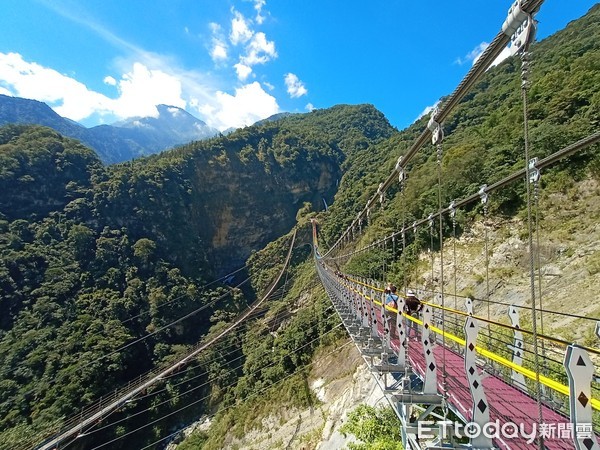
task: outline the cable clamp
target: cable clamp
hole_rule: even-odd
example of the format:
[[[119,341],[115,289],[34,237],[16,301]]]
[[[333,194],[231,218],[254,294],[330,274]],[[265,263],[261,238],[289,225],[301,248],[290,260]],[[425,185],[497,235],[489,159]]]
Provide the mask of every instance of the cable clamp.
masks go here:
[[[403,156],[399,156],[396,163],[395,167],[395,171],[397,171],[399,175],[399,182],[401,185],[404,181],[406,176],[405,173],[404,169],[402,165]]]
[[[456,211],[455,200],[454,200],[449,204],[450,217],[454,219],[456,215]]]
[[[529,160],[528,168],[529,182],[532,183],[536,183],[540,180],[541,174],[540,170],[537,166],[538,159],[539,158],[535,157]]]
[[[486,192],[487,186],[487,184],[485,184],[481,186],[479,191],[478,193],[480,197],[482,204],[487,204],[488,198],[488,193]]]
[[[507,17],[504,22],[502,26],[502,32],[509,37],[513,36],[518,29],[523,23],[527,19],[528,15],[521,7],[521,0],[515,0],[515,1],[508,10]]]
[[[516,54],[527,48],[534,39],[537,29],[536,22],[533,18],[533,16],[522,9],[522,4],[523,0],[516,0],[509,9],[507,18],[503,24],[502,29],[503,33],[511,38],[509,48],[509,52],[511,56]]]
[[[427,127],[432,133],[432,144],[435,145],[442,142],[444,135],[441,125],[437,122],[436,117],[439,111],[437,107],[432,110],[432,112]]]
[[[432,213],[428,216],[429,226],[431,228],[433,228],[434,224],[434,222],[433,213]]]
[[[413,233],[416,234],[417,227],[417,223],[415,220],[412,225]]]
[[[385,191],[383,191],[384,183],[380,183],[377,190],[377,194],[379,195],[379,200],[381,205],[383,205],[385,198]]]

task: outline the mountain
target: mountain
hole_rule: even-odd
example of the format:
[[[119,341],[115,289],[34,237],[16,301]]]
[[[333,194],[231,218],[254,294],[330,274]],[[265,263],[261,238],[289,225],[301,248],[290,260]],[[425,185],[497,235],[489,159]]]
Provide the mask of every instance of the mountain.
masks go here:
[[[179,144],[186,143],[196,140],[200,140],[217,135],[219,131],[193,116],[181,108],[161,104],[157,105],[158,117],[136,117],[132,118],[112,124],[113,127],[123,128],[135,131],[139,133],[139,142],[149,141],[154,141],[155,145],[164,148],[169,148]]]
[[[369,105],[344,105],[240,129],[228,135],[190,143],[166,152],[110,166],[102,165],[94,153],[79,142],[46,127],[14,124],[0,127],[0,261],[0,386],[0,449],[12,448],[46,428],[57,417],[69,416],[93,400],[136,377],[188,347],[232,317],[256,298],[262,287],[273,279],[269,270],[246,269],[254,276],[242,290],[206,283],[243,266],[261,257],[252,255],[293,228],[299,213],[321,208],[322,198],[332,201],[346,158],[368,151],[373,144],[389,138],[395,131],[381,113]],[[116,437],[112,430],[79,441],[75,449],[92,448],[97,440]],[[148,338],[126,352],[115,350],[140,337]],[[303,245],[294,251],[302,261],[309,255],[309,247]],[[175,327],[163,329],[166,324],[190,314]],[[135,443],[125,440],[122,449],[140,445],[137,436]],[[241,275],[231,283],[238,284],[248,275]],[[131,407],[147,407],[144,401]],[[201,376],[204,370],[188,373]]]
[[[78,139],[96,151],[102,161],[106,164],[121,162],[162,151],[191,141],[204,139],[217,135],[219,131],[212,128],[180,108],[164,105],[157,105],[159,115],[155,117],[134,118],[111,125],[103,125],[87,128],[69,119],[64,118],[55,113],[49,106],[42,102],[20,98],[0,95],[0,124],[36,124],[50,127],[68,137]]]
[[[270,116],[264,119],[258,121],[253,124],[255,125],[261,125],[270,122],[276,121],[290,116],[294,114],[295,113],[285,112],[281,112],[283,113],[278,113]]]

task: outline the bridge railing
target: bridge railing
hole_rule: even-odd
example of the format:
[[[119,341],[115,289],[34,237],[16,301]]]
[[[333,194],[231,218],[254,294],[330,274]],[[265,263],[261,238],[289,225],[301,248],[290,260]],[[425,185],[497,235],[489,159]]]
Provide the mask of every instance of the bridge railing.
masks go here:
[[[565,354],[570,343],[562,339],[538,334],[538,338],[546,341],[545,352],[542,359],[539,373],[535,371],[535,364],[532,346],[532,336],[530,331],[519,326],[515,326],[471,315],[465,310],[446,307],[438,303],[441,299],[439,293],[421,291],[430,301],[421,302],[433,308],[433,325],[429,328],[432,337],[438,345],[445,343],[446,348],[458,354],[464,354],[465,348],[464,324],[467,317],[471,316],[480,322],[482,328],[476,347],[479,358],[479,364],[483,371],[501,379],[508,384],[533,397],[535,383],[540,382],[543,386],[542,401],[546,406],[566,417],[570,415],[570,402],[568,377],[563,365]],[[398,315],[398,308],[382,305],[383,295],[382,283],[376,280],[344,275],[329,268],[327,273],[355,296],[352,302],[361,302],[358,308],[362,310],[364,317],[363,325],[370,326],[381,334],[389,332],[392,340],[398,340],[396,322]],[[597,412],[593,417],[593,430],[600,433],[600,402],[599,397],[600,387],[597,376],[592,382],[592,397],[590,401],[592,408]],[[409,338],[420,339],[422,331],[423,321],[417,316],[401,313],[408,323]],[[579,346],[594,355],[600,355],[600,350],[590,347]],[[383,307],[385,314],[379,314]]]

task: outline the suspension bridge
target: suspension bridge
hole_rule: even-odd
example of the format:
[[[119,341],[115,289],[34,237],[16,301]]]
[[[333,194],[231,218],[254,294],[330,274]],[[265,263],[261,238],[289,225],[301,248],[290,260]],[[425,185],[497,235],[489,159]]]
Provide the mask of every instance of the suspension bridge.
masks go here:
[[[512,5],[500,31],[455,90],[438,109],[433,110],[427,127],[398,161],[393,170],[334,244],[324,251],[319,247],[317,224],[313,221],[313,240],[316,270],[337,314],[402,423],[401,435],[405,448],[417,449],[466,448],[489,449],[599,449],[598,434],[600,430],[598,380],[594,365],[600,355],[598,348],[573,344],[537,329],[545,314],[536,285],[536,265],[533,241],[538,223],[534,218],[541,171],[566,157],[600,142],[600,132],[594,133],[541,160],[529,157],[527,94],[529,87],[529,45],[535,34],[535,15],[544,0],[520,0]],[[485,218],[488,195],[515,183],[524,183],[527,195],[527,229],[531,290],[530,306],[503,304],[510,318],[510,324],[474,313],[479,302],[489,309],[492,300],[463,297],[458,307],[458,294],[448,295],[444,270],[444,219],[450,218],[455,236],[457,211],[476,202],[482,202]],[[508,44],[513,54],[520,55],[522,63],[522,90],[525,146],[522,169],[448,205],[442,205],[441,180],[445,119]],[[416,290],[423,304],[421,317],[405,312],[403,296],[399,296],[397,306],[386,305],[385,278],[366,278],[342,272],[339,267],[358,254],[389,245],[400,255],[405,251],[408,235],[424,228],[440,242],[438,288],[426,290],[416,285],[403,287]],[[177,373],[207,348],[258,313],[265,301],[274,295],[289,263],[295,239],[294,233],[283,269],[265,295],[219,334],[201,343],[167,366],[158,368],[97,402],[77,415],[61,421],[45,440],[24,443],[23,447],[44,450],[63,448],[96,429],[103,420],[129,402],[144,396],[149,388]],[[430,141],[436,150],[438,177],[438,210],[360,248],[356,243],[369,225],[372,211],[385,205],[386,191],[399,184],[401,196],[408,181],[408,167],[414,156]],[[519,320],[523,314],[531,314],[531,330],[522,327]],[[571,314],[574,319],[587,320],[598,335],[596,320]],[[454,308],[447,305],[451,296],[455,301]],[[457,430],[457,422],[466,425]],[[95,448],[107,447],[110,441]]]
[[[530,43],[535,33],[534,14],[543,2],[516,1],[512,6],[500,32],[440,110],[433,111],[427,127],[403,156],[399,157],[393,172],[384,181],[333,246],[323,252],[317,251],[315,259],[320,278],[344,325],[402,423],[401,432],[404,448],[470,448],[599,449],[597,433],[600,429],[597,377],[592,359],[600,355],[598,348],[576,345],[538,331],[538,323],[543,324],[542,294],[539,267],[539,238],[538,195],[541,170],[600,141],[600,132],[594,133],[541,160],[530,158],[527,95],[529,87]],[[444,268],[444,219],[450,218],[456,240],[456,214],[459,209],[478,201],[482,202],[484,221],[487,217],[487,200],[491,193],[518,182],[525,183],[526,194],[530,292],[529,307],[504,303],[512,325],[491,318],[489,288],[485,299],[477,299],[487,307],[487,317],[474,315],[474,298],[464,297],[464,308],[448,308],[446,301],[453,296],[457,306],[457,294],[447,295]],[[443,121],[469,88],[489,66],[509,40],[512,55],[520,55],[522,65],[521,82],[524,144],[523,169],[489,185],[482,185],[478,192],[447,205],[442,204]],[[408,235],[412,232],[415,241],[420,228],[427,228],[432,239],[429,251],[434,259],[434,237],[439,243],[439,267],[437,275],[432,261],[432,284],[437,280],[437,290],[423,290],[407,284],[410,274],[404,273],[404,290],[416,290],[423,301],[422,317],[417,317],[406,308],[404,298],[399,295],[397,307],[388,305],[383,279],[357,277],[339,270],[350,258],[374,249],[392,247],[392,258],[405,252]],[[438,210],[408,225],[403,217],[402,228],[360,247],[356,243],[371,222],[371,214],[377,207],[384,208],[386,192],[393,185],[399,185],[401,200],[407,183],[408,164],[430,138],[437,154],[437,190]],[[586,321],[600,339],[600,324],[598,320],[570,314],[574,318]],[[532,330],[522,329],[519,319],[521,309],[530,314]],[[489,285],[489,252],[486,228],[485,250],[486,276]],[[318,250],[317,223],[313,222],[313,243]],[[479,329],[486,326],[488,336],[479,337]],[[396,251],[396,239],[401,240],[401,248]],[[513,333],[511,340],[505,332]]]

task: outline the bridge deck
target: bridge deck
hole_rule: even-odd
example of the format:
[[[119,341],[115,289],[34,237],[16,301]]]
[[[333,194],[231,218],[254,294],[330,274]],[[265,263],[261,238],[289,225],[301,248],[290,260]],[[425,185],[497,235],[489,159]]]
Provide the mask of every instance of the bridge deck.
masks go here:
[[[490,421],[494,423],[498,421],[500,427],[509,423],[513,423],[524,428],[526,435],[531,435],[533,424],[538,422],[538,408],[537,401],[526,393],[491,374],[482,374],[482,380],[490,410]],[[445,356],[445,365],[448,401],[451,406],[467,420],[471,420],[473,403],[465,371],[464,358],[451,349],[447,347],[445,353],[443,345],[436,345],[433,350],[438,368],[438,393],[442,394],[442,365]],[[544,443],[548,450],[563,449],[573,449],[573,441],[569,438],[560,438],[557,428],[562,427],[568,429],[570,423],[569,419],[542,404],[542,423],[551,424],[554,428],[551,439],[545,439]],[[413,371],[423,377],[425,373],[425,359],[420,338],[420,333],[415,337],[411,337],[408,343],[408,358]],[[494,443],[498,448],[509,450],[538,448],[535,442],[528,443],[526,437],[494,438]],[[399,349],[399,339],[395,331],[395,319],[391,320],[391,346],[396,353]],[[379,335],[383,337],[383,330],[379,308],[376,308]],[[508,427],[508,436],[513,435],[513,427]]]

